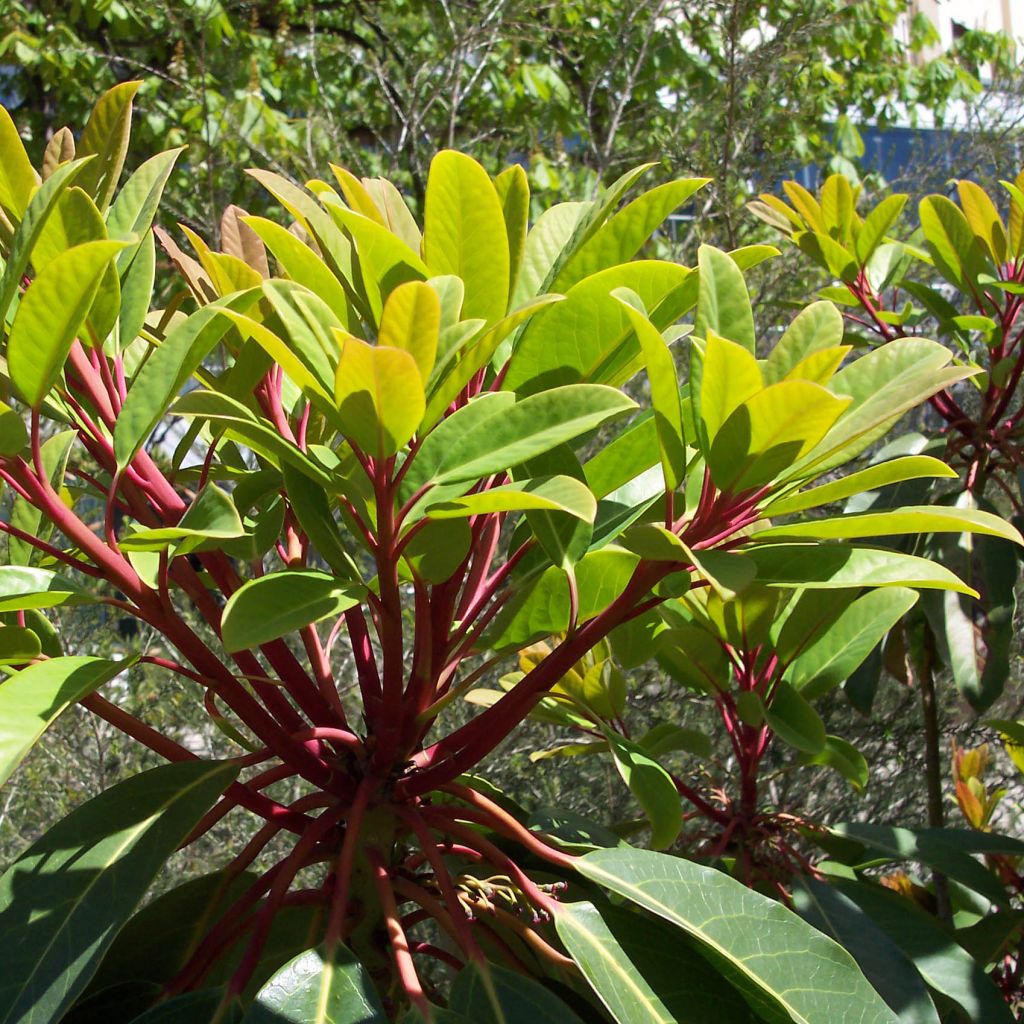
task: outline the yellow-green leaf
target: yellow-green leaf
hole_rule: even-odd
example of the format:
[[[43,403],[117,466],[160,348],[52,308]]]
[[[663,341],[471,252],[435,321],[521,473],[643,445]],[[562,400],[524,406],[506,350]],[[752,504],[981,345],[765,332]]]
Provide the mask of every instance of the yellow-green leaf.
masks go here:
[[[440,302],[436,291],[428,284],[421,282],[408,282],[398,286],[388,296],[384,306],[378,338],[378,344],[403,350],[409,353],[415,361],[425,386],[433,368],[437,353],[441,311]]]
[[[470,157],[448,149],[434,157],[429,173],[425,199],[423,253],[431,274],[454,274],[464,281],[466,290],[463,316],[468,319],[479,318],[493,324],[505,314],[509,302],[510,254],[502,205],[491,179],[480,165]]]
[[[388,456],[394,454],[411,438],[423,417],[425,406],[423,382],[415,360],[409,353],[400,349],[370,345],[355,337],[336,330],[336,335],[342,347],[335,380],[335,398],[345,433],[367,452],[376,456]]]

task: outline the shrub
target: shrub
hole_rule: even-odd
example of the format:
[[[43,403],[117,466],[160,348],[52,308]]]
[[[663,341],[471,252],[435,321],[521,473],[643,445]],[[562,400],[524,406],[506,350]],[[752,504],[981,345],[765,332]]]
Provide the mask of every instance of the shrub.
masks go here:
[[[935,342],[907,338],[848,362],[840,315],[825,301],[807,307],[761,360],[742,272],[770,251],[701,249],[696,269],[634,258],[654,229],[705,181],[670,181],[620,205],[645,171],[630,172],[592,202],[556,205],[527,229],[530,198],[520,167],[492,179],[467,155],[442,151],[431,164],[421,228],[394,187],[344,172],[302,189],[268,172],[251,172],[283,207],[288,226],[228,209],[218,252],[186,228],[197,259],[154,228],[188,290],[151,311],[157,254],[151,224],[176,153],[151,158],[120,186],[134,90],[127,84],[103,96],[72,155],[65,138],[36,175],[6,114],[0,118],[4,272],[0,288],[11,402],[0,410],[0,474],[12,497],[9,564],[0,569],[2,778],[74,701],[170,761],[109,788],[51,827],[0,878],[0,931],[6,952],[2,1021],[411,1021],[727,1019],[893,1021],[895,1016],[846,951],[779,903],[720,870],[638,846],[564,815],[531,818],[479,775],[480,766],[531,713],[569,722],[608,747],[644,812],[648,845],[667,850],[682,828],[678,783],[620,725],[628,684],[615,659],[663,630],[659,654],[687,681],[704,687],[705,657],[732,657],[739,697],[708,681],[743,749],[756,750],[767,727],[795,736],[817,727],[795,685],[781,678],[782,653],[821,642],[816,609],[903,608],[918,590],[973,593],[953,572],[926,558],[861,545],[862,539],[943,531],[1020,538],[1001,518],[970,508],[905,508],[857,517],[805,517],[804,511],[877,485],[947,473],[931,458],[900,459],[808,489],[872,447],[904,413],[968,374]],[[63,652],[46,610],[98,602],[149,627],[133,659],[164,669],[203,704],[238,753],[207,761],[110,700],[126,662]],[[251,841],[230,861],[135,910],[171,856],[229,814],[251,816]],[[447,710],[479,681],[515,657],[520,671],[475,700],[488,706],[460,725]],[[676,351],[692,312],[688,377],[679,383]],[[150,439],[170,418],[177,447]],[[298,799],[278,799],[284,782],[301,786]],[[782,624],[769,655],[763,631]]]

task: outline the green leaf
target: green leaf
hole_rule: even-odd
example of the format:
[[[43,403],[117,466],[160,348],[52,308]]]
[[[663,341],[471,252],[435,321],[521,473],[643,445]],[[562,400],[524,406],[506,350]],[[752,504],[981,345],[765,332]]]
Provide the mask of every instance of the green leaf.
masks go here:
[[[807,876],[797,878],[793,891],[794,906],[801,917],[818,930],[833,938],[849,951],[873,986],[897,1015],[901,1024],[939,1024],[939,1018],[923,980],[911,960],[854,902],[830,885]]]
[[[583,876],[634,902],[683,930],[712,962],[738,989],[758,1015],[791,1020],[797,1024],[816,1024],[828,1020],[841,1020],[846,1024],[893,1024],[896,1019],[865,979],[847,952],[781,905],[715,869],[666,855],[633,849],[592,851],[577,860],[574,865]]]
[[[450,994],[449,1009],[477,1024],[583,1024],[579,1017],[555,995],[539,983],[524,975],[490,964],[479,965],[472,963],[459,972]]]
[[[78,157],[97,156],[79,178],[79,184],[92,195],[101,210],[107,210],[116,189],[127,152],[131,123],[132,101],[141,84],[138,80],[120,83],[103,94],[91,113],[77,146]]]
[[[844,332],[843,317],[832,302],[818,301],[805,308],[796,316],[773,349],[764,364],[764,377],[766,385],[780,382],[800,363],[815,352],[841,345]]]
[[[555,510],[564,512],[582,521],[593,522],[597,506],[596,501],[585,484],[569,476],[550,476],[494,487],[462,497],[425,506],[426,512],[432,519],[447,519],[501,512],[535,510]]]
[[[794,471],[793,477],[819,476],[827,470],[847,462],[885,434],[900,417],[933,394],[972,374],[972,370],[961,367],[948,367],[952,355],[943,345],[921,338],[899,338],[870,351],[836,374],[828,387],[834,394],[852,396],[853,403],[820,444]]]
[[[698,250],[699,286],[695,335],[705,339],[711,331],[730,341],[743,346],[752,354],[755,350],[755,331],[749,297],[742,273],[729,255],[711,246],[703,245]]]
[[[498,650],[509,648],[519,649],[532,642],[566,630],[569,624],[569,595],[565,572],[560,567],[550,567],[529,585],[520,587],[481,642]],[[606,608],[621,592],[633,574],[639,561],[635,555],[621,549],[610,546],[587,553],[574,568],[579,596],[579,623],[585,622]]]
[[[983,511],[929,505],[903,507],[891,511],[848,514],[834,518],[814,519],[770,527],[758,533],[758,540],[781,538],[850,539],[908,534],[941,533],[974,533],[998,537],[1020,545],[1024,543],[1016,528],[1000,517]]]
[[[912,860],[926,864],[947,875],[997,904],[1005,903],[1005,888],[992,872],[941,834],[935,834],[940,831],[914,830],[870,823],[843,823],[833,827],[834,834],[866,844],[873,855],[880,853],[897,860]]]
[[[338,331],[336,335],[342,346],[335,383],[335,397],[345,434],[356,441],[367,453],[380,457],[393,455],[410,440],[425,413],[425,399],[422,379],[414,357],[401,349],[370,345],[359,339]]]
[[[16,219],[20,219],[26,210],[33,190],[38,182],[38,177],[29,160],[16,125],[5,108],[0,107],[0,205],[13,213]]]
[[[530,206],[530,190],[527,176],[523,167],[518,164],[513,164],[500,173],[494,180],[495,189],[502,204],[502,209],[509,246],[510,268],[510,301],[517,282],[527,235]]]
[[[29,438],[28,433],[21,415],[5,403],[0,402],[0,456],[12,456],[20,454],[28,443]]]
[[[115,938],[84,994],[86,998],[124,982],[147,982],[162,986],[171,980],[185,965],[205,936],[231,906],[259,877],[251,870],[233,874],[228,868],[188,880],[161,894],[147,903],[130,918]]]
[[[830,767],[836,771],[859,792],[864,790],[869,780],[869,766],[867,760],[853,745],[839,737],[828,735],[822,750],[816,755],[803,758],[801,763],[809,765],[818,765]]]
[[[933,561],[888,550],[853,547],[841,544],[780,544],[745,549],[744,554],[754,560],[757,566],[757,580],[771,586],[802,587],[809,589],[891,586],[949,590],[976,596],[975,592],[951,572]]]
[[[578,229],[594,206],[592,202],[565,202],[551,207],[543,212],[528,233],[518,277],[514,284],[510,308],[514,308],[541,292],[559,257],[564,251]]]
[[[779,738],[796,749],[813,756],[821,753],[825,749],[826,737],[825,727],[820,717],[807,701],[791,686],[783,680],[778,680],[765,707],[764,717],[768,725]]]
[[[288,462],[282,468],[284,482],[289,502],[301,528],[305,532],[315,549],[338,576],[359,580],[359,574],[351,555],[341,540],[342,530],[334,518],[326,492]]]
[[[711,446],[707,460],[714,482],[720,489],[735,492],[764,485],[775,479],[800,460],[822,440],[847,408],[849,400],[835,395],[817,384],[800,380],[786,380],[758,392],[735,409],[722,426]]]
[[[176,554],[184,554],[197,549],[206,542],[237,538],[245,535],[245,530],[237,510],[229,494],[214,484],[207,484],[200,492],[176,526],[137,530],[122,537],[119,544],[124,551],[159,551],[174,545]]]
[[[635,404],[618,390],[600,385],[570,385],[530,396],[510,406],[494,407],[494,413],[484,415],[471,403],[444,420],[445,430],[435,429],[423,442],[409,475],[419,484],[431,481],[438,484],[476,480],[512,468],[635,408]]]
[[[171,854],[238,773],[236,765],[196,760],[162,766],[127,779],[83,804],[37,840],[0,878],[0,940],[5,950],[5,969],[0,980],[0,1020],[6,1024],[29,1020],[43,1024],[58,1021],[88,981],[102,955]]]
[[[938,459],[924,455],[911,455],[872,466],[821,486],[770,502],[765,509],[766,514],[773,517],[817,507],[839,501],[864,492],[910,480],[936,478],[956,478],[957,472]]]
[[[122,346],[126,346],[136,339],[144,326],[154,289],[156,266],[156,254],[155,237],[152,232],[147,232],[125,272],[121,285],[120,307],[117,318],[118,337]],[[122,250],[115,263],[120,264],[121,258],[127,250]]]
[[[553,290],[562,291],[596,272],[630,261],[667,217],[686,202],[696,192],[711,180],[706,178],[693,178],[669,182],[650,190],[632,201],[614,215],[587,240],[571,257],[550,286]]]
[[[4,324],[8,310],[22,284],[22,280],[39,236],[64,192],[81,173],[87,165],[87,161],[74,161],[58,168],[39,188],[32,197],[6,257],[3,275],[0,279],[0,327]]]
[[[813,700],[846,681],[867,657],[882,638],[916,603],[918,596],[915,591],[900,586],[875,590],[863,595],[843,610],[821,635],[802,651],[789,667],[786,679],[808,699]]]
[[[326,304],[346,329],[350,324],[350,304],[343,286],[327,265],[312,249],[284,227],[262,217],[242,217],[243,222],[253,230],[273,254],[283,270],[292,281],[306,288]]]
[[[713,693],[725,689],[729,679],[729,660],[720,641],[708,631],[690,623],[683,622],[658,636],[657,656],[659,665],[676,681],[700,692]]]
[[[707,338],[702,351],[694,346],[693,353],[700,367],[699,407],[696,411],[701,430],[701,448],[706,455],[722,426],[739,406],[763,390],[764,385],[760,366],[752,354],[740,345],[720,337],[712,331]]]
[[[332,615],[337,615],[360,603],[365,593],[363,586],[314,570],[283,570],[248,581],[231,596],[224,609],[222,620],[222,638],[225,648],[230,652],[253,648]]]
[[[855,249],[858,260],[863,265],[867,263],[892,226],[899,218],[909,197],[901,194],[895,194],[886,197],[868,214],[860,228],[855,243]]]
[[[422,282],[407,282],[397,287],[389,294],[385,303],[377,341],[378,346],[398,348],[409,353],[415,360],[425,387],[433,368],[437,353],[441,311],[438,295],[430,285]]]
[[[172,401],[231,326],[231,322],[219,314],[222,308],[244,311],[254,303],[260,294],[254,289],[238,295],[216,301],[198,310],[171,331],[138,372],[115,424],[113,443],[119,468],[128,465],[167,410]]]
[[[147,234],[158,209],[165,186],[184,147],[180,147],[156,155],[145,161],[129,178],[121,189],[107,214],[106,221],[107,231],[110,238],[130,242]],[[133,249],[127,249],[117,256],[118,273],[122,276],[135,255]]]
[[[672,306],[672,297],[680,291],[692,273],[688,269],[666,262],[648,259],[615,266],[584,279],[568,290],[564,300],[535,316],[524,329],[515,346],[504,381],[504,388],[523,394],[535,393],[550,387],[578,382],[609,383],[620,359],[636,355],[639,349],[627,310],[610,294],[617,288],[627,288],[639,296],[655,327],[661,332],[681,315]]]
[[[449,580],[469,554],[472,543],[472,533],[468,521],[462,518],[451,521],[428,521],[425,526],[421,526],[404,547],[403,556],[405,561],[415,574],[426,582],[439,583]]]
[[[700,955],[695,953],[678,931],[658,920],[606,904],[576,903],[562,905],[554,918],[558,934],[585,977],[618,1024],[671,1024],[686,1020],[687,1024],[754,1024],[757,1019],[738,994]]]
[[[999,991],[985,973],[983,965],[976,963],[935,918],[921,910],[910,900],[876,886],[849,879],[835,878],[831,884],[854,903],[911,959],[926,982],[931,988],[951,999],[966,1011],[970,1020],[992,1024],[1009,1024],[1014,1019]]]
[[[613,294],[622,304],[636,333],[647,369],[653,410],[661,455],[662,466],[666,489],[674,491],[684,479],[686,467],[686,450],[681,403],[674,359],[664,339],[647,317],[642,301],[634,292],[618,288]]]
[[[992,201],[982,188],[972,181],[961,179],[957,185],[961,208],[978,242],[987,250],[996,264],[1005,262],[1007,255],[1007,239],[1004,225]]]
[[[652,846],[658,849],[664,849],[670,846],[678,836],[683,824],[679,795],[671,777],[660,764],[641,747],[612,730],[602,727],[616,766],[623,780],[643,809],[652,830]]]
[[[79,245],[62,253],[45,266],[22,297],[8,339],[8,367],[12,381],[28,404],[38,409],[59,377],[76,336],[89,311],[111,259],[125,244],[121,242],[97,241]]]
[[[455,274],[465,283],[464,319],[479,318],[490,324],[496,323],[507,312],[509,292],[510,253],[501,200],[485,170],[469,156],[446,149],[433,158],[428,177],[424,210],[423,254],[431,274]]]
[[[42,652],[42,644],[39,636],[30,629],[22,627],[5,625],[0,627],[0,665],[22,665],[38,658]],[[0,694],[0,706],[4,703]]]
[[[94,596],[76,582],[45,569],[16,566],[0,566],[0,612],[44,608],[93,602]]]
[[[67,707],[93,692],[129,667],[134,659],[118,662],[89,657],[50,658],[13,673],[0,687],[0,786],[5,783],[42,734]],[[0,636],[4,636],[11,627],[0,630]]]
[[[253,451],[275,463],[291,463],[313,480],[324,486],[330,486],[333,478],[326,470],[284,437],[265,421],[256,417],[246,406],[222,394],[196,388],[176,401],[171,411],[173,415],[206,419],[225,426],[225,432],[243,439]]]
[[[158,1004],[132,1020],[130,1024],[203,1024],[211,1020],[222,999],[223,993],[219,988],[205,991],[185,993]],[[238,1018],[226,1017],[223,1024],[231,1024]]]
[[[282,967],[261,989],[254,1004],[244,1016],[242,1024],[272,1024],[286,1020],[295,1024],[387,1024],[388,1019],[367,971],[351,953],[342,947],[336,947],[332,955],[313,949],[301,954]]]

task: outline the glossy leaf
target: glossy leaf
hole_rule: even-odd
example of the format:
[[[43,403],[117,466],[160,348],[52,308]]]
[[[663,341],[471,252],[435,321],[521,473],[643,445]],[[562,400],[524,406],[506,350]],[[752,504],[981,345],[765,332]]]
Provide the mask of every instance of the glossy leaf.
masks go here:
[[[9,334],[7,356],[11,379],[27,403],[38,409],[58,379],[76,336],[90,308],[111,259],[125,244],[120,242],[96,241],[76,246],[53,259],[37,276],[22,298]]]
[[[665,220],[711,179],[695,178],[669,182],[645,192],[616,213],[587,240],[568,261],[552,283],[553,290],[560,291],[597,272],[632,259],[652,234]]]
[[[552,476],[520,481],[513,484],[498,486],[462,497],[427,505],[427,514],[433,519],[447,519],[499,512],[538,510],[559,510],[585,522],[592,522],[596,513],[596,501],[585,484],[569,476]]]
[[[683,824],[679,795],[671,777],[660,764],[641,747],[610,729],[603,729],[615,764],[623,780],[643,809],[652,830],[651,845],[657,849],[666,849],[678,836]]]
[[[833,938],[849,951],[873,986],[897,1015],[901,1024],[939,1024],[939,1018],[923,980],[913,963],[893,941],[851,900],[829,884],[810,877],[800,877],[793,888],[794,908],[809,924]]]
[[[849,539],[907,534],[942,533],[975,533],[998,537],[1019,544],[1024,543],[1015,527],[998,516],[978,510],[962,509],[931,505],[905,507],[886,512],[849,514],[834,518],[813,519],[770,527],[758,533],[758,539],[786,538]]]
[[[866,788],[871,773],[865,756],[850,743],[840,737],[828,735],[821,751],[815,755],[802,758],[801,763],[809,765],[818,765],[831,768],[843,777],[856,791],[861,792]]]
[[[150,356],[134,380],[116,422],[113,443],[118,465],[124,467],[130,462],[165,413],[174,398],[231,326],[231,322],[219,315],[221,306],[241,311],[247,309],[258,298],[258,292],[249,292],[224,300],[219,300],[197,311],[171,331],[160,346]]]
[[[776,383],[784,379],[803,361],[816,352],[841,345],[844,332],[843,317],[832,302],[818,301],[806,307],[796,316],[772,350],[764,364],[764,378],[766,384]]]
[[[93,692],[129,667],[133,661],[116,662],[90,657],[51,658],[29,666],[10,675],[0,688],[0,786],[7,780],[42,734],[67,707]],[[0,631],[0,637],[7,633],[8,628]]]
[[[924,455],[912,455],[891,460],[848,475],[842,478],[772,502],[766,507],[766,513],[771,516],[782,515],[830,504],[858,494],[878,488],[912,480],[938,478],[956,478],[956,472],[938,459]]]
[[[855,600],[832,621],[824,632],[807,646],[792,663],[787,673],[789,682],[808,699],[815,699],[847,680],[867,657],[881,639],[916,603],[918,596],[915,591],[900,586],[872,591]]]
[[[508,306],[510,254],[501,201],[488,175],[478,163],[469,156],[447,149],[436,155],[431,163],[425,198],[423,250],[425,260],[432,274],[453,274],[461,278],[465,285],[464,318],[478,318],[493,324],[503,316]]]
[[[582,1024],[579,1017],[555,995],[542,985],[528,977],[491,964],[479,966],[471,964],[459,972],[450,994],[449,1009],[477,1024]]]
[[[765,721],[779,738],[796,749],[813,756],[821,753],[825,746],[826,740],[825,726],[820,717],[803,696],[781,679],[776,683],[764,712]]]
[[[975,962],[938,921],[917,907],[912,901],[879,887],[852,880],[837,878],[832,883],[841,893],[857,905],[913,962],[928,985],[961,1006],[973,1021],[983,1021],[987,1024],[1010,1024],[1013,1018],[999,991],[985,973],[983,966]]]
[[[809,589],[890,586],[950,590],[976,596],[976,592],[943,566],[930,560],[887,550],[854,547],[841,544],[814,545],[780,544],[747,549],[744,553],[757,564],[757,580],[772,586],[804,587]]]
[[[712,331],[726,339],[742,346],[753,354],[755,347],[755,333],[749,297],[742,273],[730,256],[712,246],[704,245],[698,249],[699,292],[695,335],[704,339]]]
[[[19,566],[0,566],[0,611],[5,611],[46,608],[66,605],[88,603],[94,600],[94,596],[76,582],[45,569]]]
[[[249,580],[233,594],[225,606],[222,621],[222,639],[227,651],[237,651],[255,647],[329,616],[338,614],[358,604],[365,594],[362,586],[338,579],[331,575],[314,570],[284,570]]]
[[[28,204],[33,190],[38,182],[38,177],[29,160],[16,125],[5,108],[0,107],[0,205],[14,214],[15,218],[20,219]]]
[[[444,483],[475,480],[514,467],[635,408],[634,403],[619,391],[601,385],[573,385],[530,396],[510,406],[495,407],[491,415],[480,415],[471,404],[446,419],[444,431],[436,430],[427,437],[417,454],[410,481]]]
[[[7,1024],[30,1020],[43,1024],[57,1021],[84,987],[107,947],[170,855],[238,773],[235,765],[197,760],[162,766],[127,779],[83,804],[37,840],[0,878],[0,939],[5,950],[5,969],[0,979],[0,1020]],[[52,907],[48,914],[38,915],[40,906]]]
[[[413,355],[401,349],[370,345],[355,337],[338,333],[342,347],[335,382],[335,397],[344,431],[368,453],[381,457],[391,456],[409,441],[423,417],[425,402],[422,378]]]
[[[738,994],[705,959],[693,951],[685,938],[664,922],[606,904],[599,908],[590,903],[564,904],[554,918],[559,937],[617,1024],[674,1024],[679,1021],[695,1024],[752,1024],[758,1019]]]
[[[779,904],[712,868],[661,854],[632,850],[597,850],[576,860],[577,870],[591,880],[641,906],[684,931],[721,972],[738,988],[756,1012],[805,1024],[819,1024],[820,1020],[842,1019],[845,1024],[892,1023],[897,1019],[867,982],[847,952]],[[765,944],[764,935],[771,934],[771,944]]]
[[[253,1005],[244,1016],[242,1024],[277,1024],[283,1020],[299,1024],[387,1024],[388,1020],[374,986],[365,968],[344,947],[337,947],[331,956],[319,950],[311,950],[301,954],[282,967],[261,989]]]
[[[752,354],[744,347],[710,332],[703,349],[699,409],[699,420],[703,428],[702,436],[704,452],[710,451],[710,446],[728,418],[737,408],[763,390],[764,384],[761,368]]]
[[[428,380],[436,358],[441,315],[440,302],[435,291],[430,285],[420,282],[407,282],[394,289],[389,295],[385,303],[377,341],[378,345],[396,348],[406,351],[413,357],[425,386]]]

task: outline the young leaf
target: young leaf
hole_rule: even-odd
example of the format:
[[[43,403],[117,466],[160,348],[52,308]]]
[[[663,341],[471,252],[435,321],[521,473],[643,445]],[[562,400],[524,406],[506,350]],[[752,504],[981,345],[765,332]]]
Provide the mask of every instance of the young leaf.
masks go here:
[[[513,484],[498,486],[462,497],[427,505],[426,512],[432,519],[451,519],[498,512],[537,510],[559,510],[585,522],[593,522],[597,507],[595,499],[584,483],[567,476],[551,476],[519,481]]]
[[[0,980],[0,1022],[7,1024],[30,1020],[42,1023],[58,1021],[87,983],[106,949],[169,857],[237,774],[237,765],[196,760],[161,766],[131,777],[87,801],[42,836],[0,878],[0,940],[5,950],[5,968]],[[39,907],[51,907],[50,912],[40,916]]]
[[[854,1024],[897,1024],[897,1019],[874,991],[847,952],[778,903],[711,868],[648,850],[594,850],[575,861],[576,869],[587,878],[632,901],[684,931],[739,990],[755,1010],[805,1024],[835,1019]],[[766,932],[772,935],[770,947],[763,942]]]
[[[425,402],[422,377],[413,356],[401,349],[370,345],[354,336],[337,331],[336,335],[342,347],[335,378],[335,398],[344,431],[368,453],[380,457],[392,456],[409,441],[423,417]]]
[[[425,387],[428,381],[436,359],[441,310],[437,292],[429,285],[422,282],[408,282],[395,288],[388,296],[385,302],[377,342],[379,346],[391,347],[407,351],[415,360]]]
[[[510,253],[501,201],[486,171],[472,157],[448,149],[436,155],[431,163],[425,198],[423,250],[425,261],[432,274],[454,274],[465,282],[464,318],[479,318],[490,324],[496,323],[505,313],[508,306],[510,272]]]
[[[839,346],[843,341],[844,328],[842,316],[832,302],[820,301],[811,304],[798,313],[771,352],[764,364],[764,378],[766,384],[776,383],[786,378],[791,371],[809,356],[818,351]]]
[[[27,403],[38,409],[59,377],[77,334],[89,311],[111,259],[125,244],[120,242],[96,241],[76,246],[53,259],[37,276],[22,298],[9,334],[7,356],[11,379]]]
[[[698,251],[699,286],[695,332],[698,337],[707,338],[710,331],[755,353],[755,333],[749,297],[742,273],[729,255],[708,245],[702,245]]]
[[[142,82],[130,81],[119,84],[102,95],[91,114],[77,146],[79,158],[96,155],[79,179],[79,184],[95,198],[98,207],[105,211],[110,204],[118,183],[127,152],[131,124],[132,102]]]
[[[28,205],[33,190],[38,182],[38,177],[29,160],[17,128],[7,110],[0,105],[0,206],[9,211],[17,220],[21,219]]]

